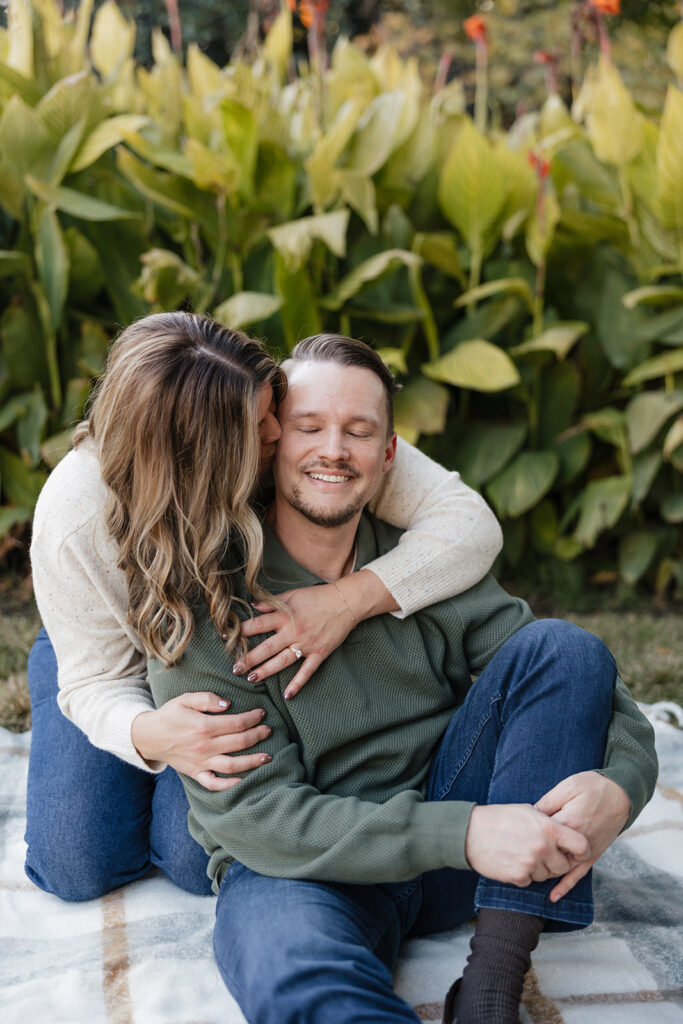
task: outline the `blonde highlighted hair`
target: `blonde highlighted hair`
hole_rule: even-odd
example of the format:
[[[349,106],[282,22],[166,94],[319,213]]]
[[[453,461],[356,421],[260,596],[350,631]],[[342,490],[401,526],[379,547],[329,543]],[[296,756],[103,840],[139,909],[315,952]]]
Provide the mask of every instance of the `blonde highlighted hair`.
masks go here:
[[[97,386],[88,419],[76,429],[75,445],[90,436],[96,444],[102,476],[111,494],[106,509],[107,527],[119,546],[119,566],[127,577],[130,622],[148,653],[169,666],[179,661],[193,633],[193,605],[205,598],[213,622],[229,648],[239,644],[239,619],[235,611],[230,572],[242,568],[248,590],[257,597],[265,595],[256,581],[262,558],[262,531],[250,503],[258,478],[260,448],[257,419],[257,392],[270,385],[278,402],[287,390],[284,372],[256,341],[207,317],[181,312],[148,315],[125,329],[111,348],[105,374]]]

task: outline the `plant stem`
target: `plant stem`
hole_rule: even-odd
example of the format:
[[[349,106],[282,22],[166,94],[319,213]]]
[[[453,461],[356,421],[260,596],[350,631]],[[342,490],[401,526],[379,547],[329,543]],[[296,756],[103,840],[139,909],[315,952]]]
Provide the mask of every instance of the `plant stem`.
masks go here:
[[[544,294],[547,264],[545,258],[537,265],[533,311],[533,336],[536,337],[542,333],[543,327]]]
[[[475,96],[475,125],[482,134],[486,132],[488,98],[487,63],[488,48],[486,43],[478,40],[476,44],[476,73]]]
[[[483,256],[482,238],[478,235],[473,241],[471,251],[470,269],[469,286],[468,290],[472,290],[479,285],[480,281]],[[474,313],[476,309],[476,299],[467,304],[467,311],[470,315]]]
[[[634,215],[632,193],[623,166],[618,166],[618,173],[619,180],[625,219],[628,227],[630,241],[634,251],[634,257],[637,257],[638,250],[640,243],[640,237],[639,228]]]

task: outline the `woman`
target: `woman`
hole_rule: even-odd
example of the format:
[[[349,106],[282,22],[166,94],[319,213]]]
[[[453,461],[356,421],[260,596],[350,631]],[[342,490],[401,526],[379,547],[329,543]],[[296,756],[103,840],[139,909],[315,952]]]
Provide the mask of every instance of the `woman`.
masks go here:
[[[218,775],[257,769],[264,757],[259,751],[243,754],[270,732],[259,711],[232,718],[214,693],[190,694],[154,710],[146,676],[145,649],[181,656],[193,628],[189,605],[202,594],[211,594],[211,613],[229,647],[239,634],[225,554],[243,561],[254,592],[262,544],[259,523],[249,503],[260,471],[266,468],[280,433],[274,410],[287,385],[281,370],[256,342],[209,319],[183,312],[149,315],[126,329],[114,344],[88,420],[77,429],[73,450],[50,476],[36,508],[32,554],[36,598],[47,632],[39,636],[29,662],[33,726],[27,809],[27,875],[41,887],[69,900],[92,898],[145,873],[153,863],[189,892],[209,892],[205,855],[186,830],[187,802],[173,767],[212,789],[227,789],[239,780]],[[275,633],[242,659],[241,667],[253,682],[304,656],[292,686],[293,694],[360,620],[390,610],[402,615],[465,589],[484,576],[500,546],[500,529],[483,500],[452,475],[403,443],[373,509],[379,516],[407,530],[399,548],[339,583],[281,594],[285,607],[257,604],[260,614],[242,627],[243,635]],[[148,569],[144,584],[126,577],[118,565],[132,550]],[[173,612],[161,622],[150,609],[150,591]],[[198,486],[187,489],[188,467],[202,465]],[[190,593],[177,587],[180,578],[193,580]]]

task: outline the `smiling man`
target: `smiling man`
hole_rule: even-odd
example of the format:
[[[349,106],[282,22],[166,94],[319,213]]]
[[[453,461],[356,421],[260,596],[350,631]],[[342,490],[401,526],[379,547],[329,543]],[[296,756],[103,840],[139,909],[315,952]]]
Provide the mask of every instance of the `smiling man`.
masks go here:
[[[535,622],[525,602],[508,596],[490,576],[469,591],[404,619],[386,614],[358,625],[294,701],[286,699],[294,668],[286,657],[281,672],[254,686],[231,673],[220,639],[205,608],[196,611],[194,635],[182,660],[169,671],[152,661],[148,669],[154,698],[159,704],[189,690],[213,690],[231,701],[233,710],[267,707],[272,734],[266,745],[271,761],[226,792],[209,792],[187,777],[191,832],[210,854],[209,871],[219,894],[214,945],[221,974],[250,1023],[335,1024],[419,1021],[415,1013],[393,990],[391,972],[402,938],[446,929],[479,914],[467,968],[448,996],[443,1020],[469,1024],[517,1023],[523,979],[541,930],[585,927],[593,919],[590,867],[651,796],[657,773],[651,730],[618,677],[613,659],[598,639],[562,621]],[[267,514],[262,583],[274,593],[325,581],[335,582],[399,543],[401,533],[363,510],[395,457],[391,407],[396,385],[374,350],[352,339],[322,334],[298,344],[286,366],[289,390],[278,411],[282,429],[274,467],[276,494]]]

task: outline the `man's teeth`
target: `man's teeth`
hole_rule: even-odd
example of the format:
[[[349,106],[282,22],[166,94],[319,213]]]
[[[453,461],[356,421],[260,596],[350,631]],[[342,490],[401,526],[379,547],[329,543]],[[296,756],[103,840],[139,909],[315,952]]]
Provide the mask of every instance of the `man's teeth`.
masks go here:
[[[307,475],[314,479],[334,483],[344,483],[350,478],[346,476],[324,474],[311,472]]]

